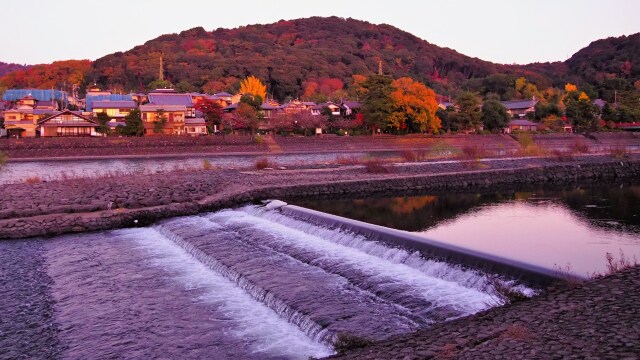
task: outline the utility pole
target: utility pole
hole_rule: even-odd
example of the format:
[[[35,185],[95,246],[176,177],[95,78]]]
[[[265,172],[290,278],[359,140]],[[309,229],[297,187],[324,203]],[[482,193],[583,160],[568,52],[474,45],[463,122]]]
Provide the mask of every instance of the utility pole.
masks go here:
[[[379,59],[378,68],[378,75],[383,75],[382,65],[382,61],[380,60]]]

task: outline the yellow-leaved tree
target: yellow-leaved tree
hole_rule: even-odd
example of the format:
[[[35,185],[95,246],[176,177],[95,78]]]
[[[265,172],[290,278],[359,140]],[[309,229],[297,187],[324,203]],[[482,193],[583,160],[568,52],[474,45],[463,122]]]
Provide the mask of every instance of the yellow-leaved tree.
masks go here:
[[[266,100],[266,86],[259,79],[254,76],[249,76],[240,83],[240,94],[250,94],[260,96],[263,101]]]
[[[434,91],[423,84],[407,77],[403,77],[392,82],[392,86],[393,90],[391,96],[395,110],[390,117],[390,126],[400,130],[407,130],[411,132],[422,131],[437,133],[441,126],[441,121],[436,115],[438,107]]]
[[[578,89],[576,85],[570,83],[566,83],[568,84],[565,84],[565,92],[569,93],[570,92],[577,91]]]

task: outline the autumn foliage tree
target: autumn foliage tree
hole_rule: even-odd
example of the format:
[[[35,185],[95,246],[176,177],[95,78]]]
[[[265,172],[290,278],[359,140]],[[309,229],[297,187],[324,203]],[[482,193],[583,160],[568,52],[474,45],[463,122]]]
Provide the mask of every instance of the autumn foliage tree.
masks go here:
[[[242,94],[250,94],[258,96],[263,100],[266,99],[266,87],[257,77],[253,76],[249,76],[240,83],[240,88],[239,92]]]
[[[390,95],[392,101],[394,106],[394,110],[389,118],[389,126],[397,130],[406,129],[411,132],[425,132],[437,133],[441,126],[440,120],[436,114],[438,107],[434,91],[428,88],[423,84],[407,77],[403,77],[392,82],[391,86],[393,90]]]
[[[207,126],[210,133],[213,132],[214,125],[220,125],[223,113],[222,107],[218,102],[208,99],[202,99],[195,104],[195,109],[201,112],[207,123]]]

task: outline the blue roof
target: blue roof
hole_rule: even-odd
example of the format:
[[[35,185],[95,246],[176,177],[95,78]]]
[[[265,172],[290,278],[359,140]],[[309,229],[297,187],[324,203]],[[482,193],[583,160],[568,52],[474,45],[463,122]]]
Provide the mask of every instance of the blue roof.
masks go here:
[[[126,109],[124,108],[132,109],[136,108],[138,104],[132,100],[122,100],[118,101],[94,101],[92,104],[92,108],[97,108],[116,109]]]

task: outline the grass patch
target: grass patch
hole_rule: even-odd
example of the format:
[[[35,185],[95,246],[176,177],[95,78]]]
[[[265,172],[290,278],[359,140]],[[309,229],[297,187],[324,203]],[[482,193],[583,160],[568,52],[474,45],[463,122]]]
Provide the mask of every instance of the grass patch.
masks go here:
[[[483,149],[476,146],[470,146],[466,145],[461,149],[461,153],[456,157],[461,160],[476,160],[481,158],[485,156],[487,152]]]
[[[350,350],[363,348],[374,343],[371,340],[346,333],[339,333],[335,338],[332,343],[332,345],[337,354],[341,355],[345,353]]]
[[[203,169],[206,170],[210,170],[214,168],[214,167],[208,159],[204,159],[203,162]]]
[[[590,278],[594,279],[603,277],[637,266],[638,262],[636,257],[628,258],[620,248],[619,253],[619,258],[609,252],[606,253],[605,256],[607,268],[605,273],[594,272],[593,274],[590,274]]]
[[[574,160],[574,152],[570,151],[565,151],[556,149],[551,152],[549,157],[558,161],[565,162]]]
[[[570,150],[574,153],[582,154],[586,154],[590,152],[590,149],[588,145],[584,142],[576,140],[572,145]]]
[[[255,161],[255,168],[259,170],[261,170],[272,167],[272,166],[271,162],[267,159],[266,158],[262,158]]]
[[[373,173],[377,174],[390,173],[390,171],[383,161],[377,158],[373,158],[364,161],[363,164],[367,173]]]
[[[612,148],[609,150],[609,155],[614,158],[617,159],[626,159],[629,157],[629,153],[626,148],[627,147],[621,146],[617,146]]]
[[[342,156],[340,155],[336,157],[335,163],[336,163],[340,165],[355,165],[362,164],[363,161],[361,159],[354,157]]]
[[[43,182],[41,181],[43,180],[39,177],[37,176],[33,176],[25,179],[25,183],[28,184],[35,184]]]
[[[2,168],[4,164],[5,164],[8,159],[8,157],[5,153],[0,151],[0,168]]]

